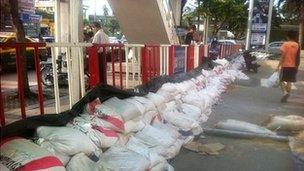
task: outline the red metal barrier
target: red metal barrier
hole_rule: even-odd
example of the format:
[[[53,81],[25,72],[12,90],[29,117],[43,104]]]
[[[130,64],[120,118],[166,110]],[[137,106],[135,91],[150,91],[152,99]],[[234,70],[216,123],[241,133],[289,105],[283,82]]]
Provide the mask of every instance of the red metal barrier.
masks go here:
[[[193,69],[194,69],[194,47],[193,45],[189,45],[187,48],[187,61],[186,59],[187,63],[186,66],[186,70],[187,72]]]
[[[141,70],[142,72],[142,83],[144,84],[155,77],[159,76],[160,74],[160,45],[145,45],[145,46],[142,50]]]
[[[39,48],[43,48],[47,45],[44,43],[0,43],[0,47],[1,49],[6,48],[10,48],[15,49],[16,55],[16,64],[17,76],[18,90],[18,94],[22,118],[26,118],[26,112],[25,107],[26,103],[24,85],[24,72],[23,61],[23,57],[21,57],[21,49],[31,48],[29,50],[33,50],[34,54],[36,73],[38,89],[38,97],[40,112],[40,114],[44,114],[43,97],[41,81],[40,65],[39,52]],[[1,124],[4,125],[5,123],[4,107],[3,104],[4,100],[2,94],[2,87],[1,89],[0,96],[1,100],[0,105],[1,109],[0,112],[0,116]]]
[[[0,118],[1,126],[4,126],[6,121],[5,120],[4,109],[4,105],[3,104],[4,100],[2,96],[2,89],[0,89]],[[1,86],[1,73],[0,75],[0,88]]]
[[[107,72],[108,62],[110,62],[112,81],[112,85],[117,87],[116,82],[116,75],[118,72],[119,76],[119,86],[122,90],[123,86],[123,73],[122,69],[123,55],[122,50],[123,44],[93,44],[93,46],[88,49],[89,51],[89,66],[90,80],[89,78],[90,88],[94,88],[97,84],[102,83],[108,84]],[[117,62],[119,65],[119,71],[115,70]],[[116,53],[117,50],[117,55]]]
[[[208,56],[205,55],[205,51],[206,53],[205,45],[200,45],[199,47],[199,51],[198,56],[199,54],[199,60],[198,64],[201,65],[203,61],[203,58]]]

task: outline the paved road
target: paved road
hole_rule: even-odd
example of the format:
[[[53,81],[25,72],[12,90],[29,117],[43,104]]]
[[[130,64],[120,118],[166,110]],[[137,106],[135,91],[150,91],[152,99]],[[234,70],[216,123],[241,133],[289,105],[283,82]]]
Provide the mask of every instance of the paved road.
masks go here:
[[[269,114],[283,115],[294,114],[304,116],[304,63],[302,58],[301,70],[298,74],[298,81],[294,87],[288,103],[282,104],[279,102],[282,94],[278,88],[268,88],[260,87],[259,83],[260,79],[270,76],[278,61],[265,61],[262,66],[258,74],[248,73],[251,79],[250,83],[238,83],[225,94],[223,96],[222,102],[216,106],[208,121],[204,126],[212,127],[219,121],[227,119],[237,119],[257,124],[261,124],[264,120],[268,118]],[[171,163],[174,167],[176,171],[182,171],[186,170],[197,171],[201,170],[208,171],[289,171],[293,170],[293,161],[287,144],[278,142],[261,140],[245,140],[210,136],[205,139],[198,140],[203,143],[210,143],[219,142],[225,145],[225,149],[216,156],[206,156],[195,153],[183,148],[179,155]]]

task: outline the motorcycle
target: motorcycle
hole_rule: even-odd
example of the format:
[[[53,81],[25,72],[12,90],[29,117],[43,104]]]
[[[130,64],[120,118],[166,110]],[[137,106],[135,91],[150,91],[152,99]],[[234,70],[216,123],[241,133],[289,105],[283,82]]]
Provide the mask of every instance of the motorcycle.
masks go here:
[[[66,58],[66,53],[61,53],[58,57],[56,61],[57,68],[58,84],[60,86],[67,86],[68,84],[68,79],[67,64]],[[47,59],[49,60],[40,62],[41,68],[41,76],[42,84],[47,87],[52,87],[54,86],[53,67],[52,63],[51,58],[49,58]],[[88,87],[88,81],[89,75],[85,70],[85,82],[86,90]],[[86,66],[85,69],[86,71]]]

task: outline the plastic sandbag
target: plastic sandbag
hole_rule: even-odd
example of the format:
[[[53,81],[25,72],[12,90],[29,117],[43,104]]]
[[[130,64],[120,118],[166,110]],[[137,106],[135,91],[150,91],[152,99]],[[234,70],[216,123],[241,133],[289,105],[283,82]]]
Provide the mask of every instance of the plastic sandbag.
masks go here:
[[[106,170],[117,171],[144,171],[148,169],[150,165],[150,161],[145,157],[141,155],[140,154],[128,149],[124,146],[113,146],[105,152],[97,163],[98,167],[102,167]]]
[[[169,131],[164,130],[153,127],[149,125],[147,125],[143,130],[135,134],[136,135],[133,136],[142,141],[142,143],[146,145],[152,150],[158,154],[161,155],[166,158],[171,158],[175,156],[178,153],[183,142],[180,140],[175,138],[171,135]]]
[[[201,115],[201,113],[202,113],[200,108],[190,104],[184,104],[186,103],[182,104],[179,106],[178,107],[182,113],[183,113],[191,118],[193,118],[195,120],[199,120],[199,119]]]
[[[131,98],[134,99],[141,103],[145,108],[145,112],[152,111],[152,110],[156,110],[156,107],[152,101],[144,97],[136,96]]]
[[[124,122],[120,116],[116,115],[110,115],[104,114],[98,113],[100,114],[90,115],[81,115],[81,119],[82,118],[95,125],[97,125],[107,129],[119,132],[123,132],[125,131]]]
[[[87,120],[81,117],[77,117],[73,119],[73,121],[68,124],[67,125],[67,126],[80,131],[87,135],[96,146],[100,148],[105,148],[109,147],[113,145],[117,142],[119,138],[117,133],[115,131],[107,129],[102,126],[95,124],[89,120]]]
[[[37,134],[39,138],[38,143],[41,147],[48,149],[52,149],[57,151],[63,154],[69,155],[73,155],[82,152],[88,154],[92,153],[93,152],[98,149],[94,143],[90,140],[90,138],[83,133],[79,131],[72,128],[64,127],[56,127],[42,126],[37,128]]]
[[[125,122],[137,117],[141,115],[141,113],[137,106],[124,100],[119,99],[116,97],[114,97],[109,99],[105,101],[104,101],[102,106],[107,106],[113,110],[116,114],[120,115]]]
[[[1,171],[6,168],[10,170],[23,170],[27,171],[32,170],[44,170],[42,169],[49,170],[60,171],[60,170],[64,171],[65,169],[62,162],[55,156],[45,149],[40,147],[36,144],[29,140],[23,138],[17,137],[16,137],[1,141],[1,149],[0,147],[1,155],[1,164],[4,166],[1,166]]]
[[[182,101],[185,103],[193,105],[200,108],[202,110],[204,110],[205,106],[205,102],[204,98],[200,97],[197,93],[190,93],[192,94],[188,94],[182,97]]]
[[[84,109],[83,113],[87,113],[91,115],[94,114],[95,110],[95,108],[97,105],[101,105],[101,103],[99,99],[100,98],[96,98],[96,99],[86,104]]]
[[[145,126],[146,125],[142,118],[143,117],[137,117],[139,118],[135,118],[126,122],[125,125],[125,132],[123,133],[127,134],[133,132],[137,132],[143,129]]]
[[[183,130],[190,130],[196,135],[200,134],[202,131],[202,129],[197,121],[184,114],[177,111],[176,109],[172,108],[171,109],[167,109],[163,112],[163,116],[166,121]]]
[[[269,78],[265,79],[261,79],[261,86],[266,87],[275,87],[279,85],[279,72],[274,72]]]
[[[150,111],[146,112],[143,116],[143,120],[146,124],[150,124],[154,118],[155,118],[160,114],[156,111]]]
[[[98,168],[98,164],[97,166],[96,162],[92,161],[87,155],[83,153],[80,153],[73,156],[70,161],[66,167],[67,171],[99,171],[103,169]]]
[[[292,131],[295,131],[304,130],[304,117],[303,117],[296,115],[290,115],[286,116],[271,116],[270,120],[266,127],[269,129],[274,130]]]
[[[227,120],[218,122],[216,125],[216,127],[222,129],[238,131],[249,132],[263,134],[275,135],[276,133],[273,132],[268,129],[265,128],[257,125],[242,121],[230,119]]]
[[[127,148],[140,154],[144,156],[148,159],[149,159],[151,164],[150,163],[150,168],[151,168],[161,163],[166,161],[167,160],[163,157],[159,155],[153,151],[146,145],[140,140],[134,137],[131,137],[126,145]]]
[[[169,101],[169,99],[164,99],[166,98],[158,94],[154,93],[151,93],[151,92],[145,96],[146,98],[152,101],[155,106],[159,109],[162,109],[164,107],[164,103]]]

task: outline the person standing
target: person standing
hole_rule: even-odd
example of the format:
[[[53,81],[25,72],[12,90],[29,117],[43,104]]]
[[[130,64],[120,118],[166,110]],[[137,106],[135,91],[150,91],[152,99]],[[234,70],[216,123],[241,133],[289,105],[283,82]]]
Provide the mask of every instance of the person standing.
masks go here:
[[[281,54],[281,58],[277,68],[278,71],[281,67],[280,78],[280,86],[283,92],[283,97],[281,98],[281,102],[284,103],[286,102],[290,95],[292,82],[296,82],[296,76],[300,62],[300,47],[296,40],[297,40],[297,35],[295,31],[289,31],[287,34],[287,41],[283,43],[281,47],[280,46]]]
[[[94,22],[92,28],[94,34],[93,38],[92,43],[99,44],[108,44],[110,42],[109,39],[108,35],[106,35],[101,27],[101,26],[98,22]],[[103,58],[102,60],[103,54],[103,48],[99,48],[98,51],[99,70],[99,75],[100,81],[104,82],[106,77],[105,78],[106,71],[103,70],[106,69],[106,66],[103,66]],[[106,58],[106,55],[104,55],[104,58]]]
[[[186,35],[184,43],[188,45],[192,44],[192,41],[195,41],[196,43],[200,42],[200,38],[197,32],[196,31],[196,27],[197,26],[193,25],[192,26],[188,28],[188,33]]]

